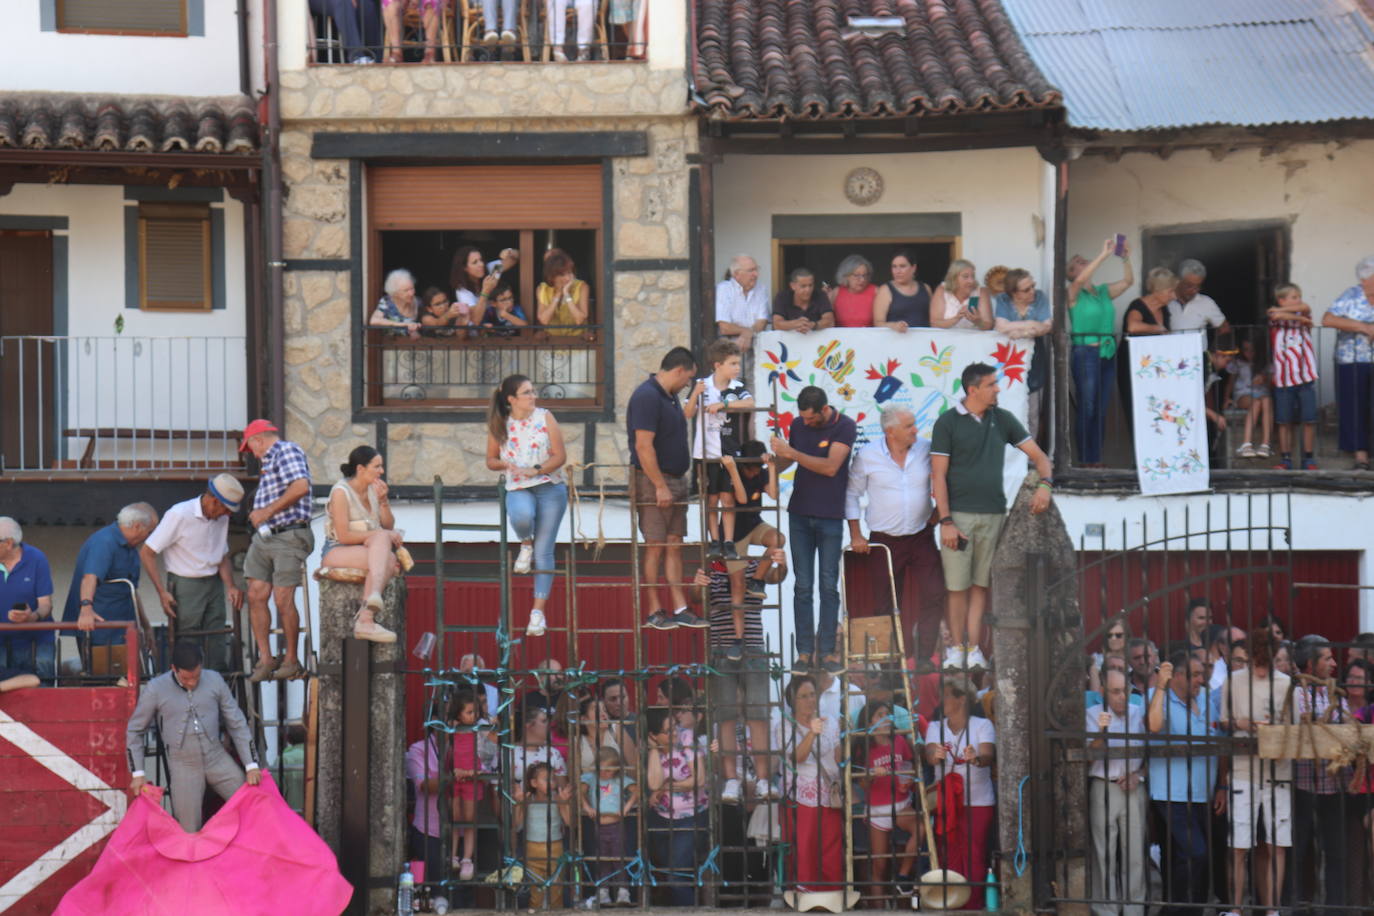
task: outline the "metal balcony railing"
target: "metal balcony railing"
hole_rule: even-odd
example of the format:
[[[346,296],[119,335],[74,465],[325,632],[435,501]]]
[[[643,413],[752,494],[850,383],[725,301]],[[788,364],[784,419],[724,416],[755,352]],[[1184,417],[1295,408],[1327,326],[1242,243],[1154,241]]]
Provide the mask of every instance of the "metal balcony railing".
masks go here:
[[[26,472],[78,476],[95,472],[164,471],[197,472],[241,467],[237,441],[247,417],[246,342],[245,337],[0,336],[0,433],[0,473]]]

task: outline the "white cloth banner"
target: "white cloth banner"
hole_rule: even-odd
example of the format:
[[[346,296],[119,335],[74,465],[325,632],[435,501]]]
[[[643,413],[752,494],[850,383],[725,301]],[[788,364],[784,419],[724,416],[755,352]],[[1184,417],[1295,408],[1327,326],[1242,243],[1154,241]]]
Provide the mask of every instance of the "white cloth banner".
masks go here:
[[[1127,338],[1136,461],[1142,495],[1158,495],[1197,492],[1210,489],[1210,476],[1204,394],[1205,377],[1204,334],[1202,331]]]
[[[873,328],[845,328],[811,332],[767,331],[757,334],[752,392],[760,407],[776,401],[777,417],[757,413],[755,436],[766,443],[776,427],[784,437],[796,415],[796,397],[802,388],[813,384],[825,390],[830,405],[855,420],[858,430],[857,446],[881,437],[880,415],[883,408],[897,404],[912,410],[920,437],[929,440],[934,421],[962,397],[961,374],[966,365],[979,361],[997,369],[1000,385],[999,405],[1025,423],[1027,414],[1026,378],[1032,361],[1032,340],[1011,340],[997,333],[965,330],[918,329],[905,332]],[[1028,468],[1025,453],[1008,447],[1003,481],[1011,504]],[[789,469],[780,479],[780,488],[789,491],[794,469]]]

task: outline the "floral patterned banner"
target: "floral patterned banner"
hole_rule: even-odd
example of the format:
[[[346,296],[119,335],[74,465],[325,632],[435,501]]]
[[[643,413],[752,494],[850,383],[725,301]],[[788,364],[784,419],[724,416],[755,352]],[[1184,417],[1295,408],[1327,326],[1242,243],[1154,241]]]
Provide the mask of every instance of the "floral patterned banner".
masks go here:
[[[860,445],[881,436],[880,413],[887,406],[900,405],[912,410],[921,437],[929,440],[934,421],[962,397],[961,374],[966,365],[979,361],[997,368],[1001,388],[999,404],[1025,422],[1027,407],[1026,378],[1032,358],[1031,341],[1011,340],[991,332],[927,329],[898,332],[886,329],[830,329],[810,333],[767,331],[759,334],[754,346],[755,376],[751,389],[759,406],[775,405],[775,413],[758,415],[755,435],[766,442],[774,429],[788,430],[796,414],[796,396],[803,387],[814,384],[825,390],[830,404],[857,422]],[[1028,463],[1022,451],[1007,449],[1004,480],[1010,502],[1026,473]],[[791,489],[791,469],[779,481],[783,490]]]
[[[1159,495],[1197,492],[1209,489],[1210,477],[1204,397],[1204,340],[1202,332],[1127,338],[1132,395],[1136,461],[1142,495]]]

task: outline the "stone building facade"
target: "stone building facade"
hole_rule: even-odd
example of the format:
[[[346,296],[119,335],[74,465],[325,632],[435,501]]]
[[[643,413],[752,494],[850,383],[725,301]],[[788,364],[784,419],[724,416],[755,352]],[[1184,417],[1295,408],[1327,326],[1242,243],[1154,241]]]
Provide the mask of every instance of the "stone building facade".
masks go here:
[[[672,345],[690,342],[690,158],[697,150],[697,119],[689,112],[683,68],[635,61],[579,64],[502,64],[375,66],[303,66],[283,71],[281,155],[284,184],[286,434],[305,449],[322,483],[356,444],[382,440],[392,486],[429,486],[437,473],[449,485],[483,486],[495,481],[483,464],[486,437],[478,409],[440,407],[400,412],[359,406],[355,335],[373,308],[382,278],[367,275],[366,242],[356,159],[323,155],[322,136],[385,136],[397,158],[404,158],[408,138],[422,145],[426,135],[502,135],[502,140],[616,135],[643,138],[634,155],[604,155],[606,269],[589,278],[608,337],[605,346],[607,388],[603,408],[559,413],[571,462],[616,465],[627,462],[623,405],[632,389]],[[426,163],[462,165],[465,151],[456,147],[451,158],[430,156]]]

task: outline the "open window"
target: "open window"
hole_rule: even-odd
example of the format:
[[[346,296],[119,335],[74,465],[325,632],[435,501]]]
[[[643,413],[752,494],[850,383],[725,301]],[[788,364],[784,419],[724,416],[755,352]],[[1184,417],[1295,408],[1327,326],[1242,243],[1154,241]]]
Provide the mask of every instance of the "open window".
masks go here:
[[[366,407],[390,406],[486,409],[491,391],[506,375],[523,374],[532,379],[541,398],[562,400],[569,407],[598,408],[603,405],[604,364],[602,323],[607,291],[600,289],[603,259],[601,166],[589,164],[564,166],[379,166],[368,169],[369,266],[364,322],[368,323],[384,294],[387,275],[400,268],[409,271],[415,279],[417,320],[427,305],[426,290],[438,290],[452,302],[461,299],[462,273],[455,274],[455,256],[476,249],[483,263],[496,262],[507,248],[519,253],[518,265],[504,273],[497,288],[519,305],[527,327],[503,323],[421,329],[416,336],[394,328],[366,327]],[[588,290],[586,322],[570,323],[547,314],[541,320],[539,300],[545,254],[558,248],[572,259],[577,280]],[[484,302],[485,318],[490,319],[495,309]]]
[[[873,283],[881,285],[891,281],[890,263],[894,251],[904,248],[914,251],[917,261],[917,279],[929,286],[932,290],[942,282],[950,264],[957,256],[957,240],[953,238],[895,238],[821,239],[774,239],[774,288],[782,288],[792,270],[804,266],[811,270],[821,283],[835,285],[837,270],[842,260],[852,254],[859,254],[868,260],[874,267]]]

